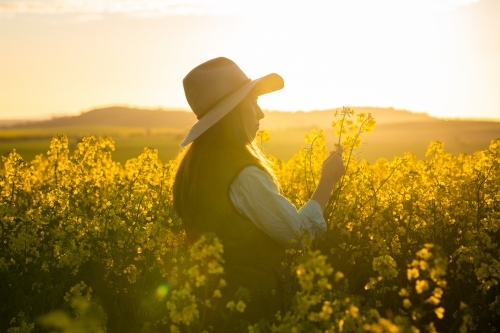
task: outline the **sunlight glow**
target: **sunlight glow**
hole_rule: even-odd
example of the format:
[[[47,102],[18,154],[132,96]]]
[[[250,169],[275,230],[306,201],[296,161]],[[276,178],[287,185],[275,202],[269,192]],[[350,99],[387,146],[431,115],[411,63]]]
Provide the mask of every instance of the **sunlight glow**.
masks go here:
[[[439,45],[440,22],[430,15],[414,16],[388,11],[384,8],[372,8],[366,12],[358,11],[354,21],[352,15],[341,15],[337,13],[348,13],[352,8],[347,5],[329,16],[317,16],[306,21],[300,19],[300,14],[272,17],[272,24],[251,25],[251,21],[247,22],[244,38],[249,45],[241,55],[245,70],[263,75],[262,68],[267,67],[268,71],[276,71],[284,76],[286,89],[281,92],[267,96],[262,96],[262,100],[268,108],[295,109],[321,108],[327,108],[333,105],[382,105],[404,107],[420,110],[427,110],[435,103],[432,93],[436,87],[437,80],[433,79],[441,75],[441,57],[435,55]],[[419,20],[425,20],[424,24],[420,24]],[[267,22],[264,18],[258,22]]]
[[[356,106],[375,105],[420,111],[443,117],[465,116],[480,106],[471,100],[461,101],[464,96],[484,96],[483,100],[492,99],[481,85],[472,83],[480,80],[477,73],[486,71],[483,58],[480,63],[470,50],[457,53],[457,45],[463,45],[468,27],[443,18],[441,10],[454,6],[469,4],[476,1],[369,1],[356,0],[349,2],[340,1],[313,16],[304,16],[301,7],[287,7],[287,15],[276,16],[267,13],[254,16],[244,23],[245,28],[242,37],[248,44],[237,57],[243,68],[256,77],[275,71],[285,77],[285,90],[261,97],[260,101],[264,108],[284,110],[300,110],[323,109],[344,105]],[[461,92],[459,96],[449,94],[457,91]],[[366,7],[357,7],[362,2]]]
[[[0,90],[5,98],[0,99],[0,118],[13,118],[52,114],[66,114],[101,106],[115,104],[145,107],[188,108],[181,85],[184,75],[195,66],[212,58],[224,56],[234,60],[252,79],[274,72],[283,75],[286,89],[259,98],[263,109],[296,111],[334,108],[344,106],[374,106],[399,108],[446,117],[476,117],[500,118],[500,95],[497,91],[500,84],[500,44],[492,42],[500,39],[499,4],[496,0],[311,0],[307,2],[268,0],[69,0],[2,0],[0,4],[0,38],[4,47],[0,67]]]

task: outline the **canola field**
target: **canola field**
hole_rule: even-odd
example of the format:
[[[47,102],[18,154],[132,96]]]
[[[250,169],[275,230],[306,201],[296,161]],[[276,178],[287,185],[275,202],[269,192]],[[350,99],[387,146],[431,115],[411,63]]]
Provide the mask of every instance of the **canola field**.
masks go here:
[[[0,180],[0,332],[211,332],[206,319],[216,312],[223,312],[226,318],[237,318],[245,309],[246,296],[243,292],[225,305],[217,301],[225,291],[223,247],[215,235],[205,235],[194,244],[187,243],[181,222],[173,210],[172,185],[178,159],[160,162],[157,150],[145,148],[141,155],[122,164],[113,160],[114,141],[108,137],[86,137],[70,152],[66,136],[52,138],[48,152],[26,162],[15,150],[4,155]],[[411,152],[390,160],[380,159],[373,163],[356,159],[356,151],[376,123],[370,115],[345,108],[336,115],[332,130],[343,145],[347,172],[334,190],[324,214],[329,227],[326,234],[312,241],[305,236],[302,246],[291,244],[288,253],[294,281],[292,302],[289,310],[256,323],[241,323],[241,332],[496,332],[500,326],[500,139],[493,140],[487,149],[470,154],[450,154],[440,142],[430,142],[425,159],[418,159]],[[269,156],[284,195],[299,208],[308,200],[318,180],[321,163],[327,155],[324,132],[311,131],[305,138],[304,146],[288,162]],[[257,142],[263,145],[270,138],[266,132],[258,132]]]

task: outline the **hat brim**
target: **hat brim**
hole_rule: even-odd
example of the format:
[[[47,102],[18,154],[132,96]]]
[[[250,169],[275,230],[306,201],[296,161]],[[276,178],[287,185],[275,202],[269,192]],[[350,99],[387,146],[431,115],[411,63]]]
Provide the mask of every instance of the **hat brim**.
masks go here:
[[[181,146],[185,146],[197,138],[226,115],[244,99],[250,92],[254,92],[258,96],[272,92],[284,88],[284,81],[281,76],[275,73],[270,74],[249,82],[239,89],[221,101],[216,105],[197,122],[193,125],[180,145]]]

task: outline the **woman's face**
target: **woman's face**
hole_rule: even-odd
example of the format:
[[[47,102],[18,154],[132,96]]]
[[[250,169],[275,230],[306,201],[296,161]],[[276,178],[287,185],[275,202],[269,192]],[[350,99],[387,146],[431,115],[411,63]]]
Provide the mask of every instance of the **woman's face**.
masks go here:
[[[250,143],[255,139],[256,134],[259,129],[260,123],[260,119],[264,118],[264,114],[259,106],[257,102],[257,96],[253,95],[249,95],[245,100],[242,106],[242,109],[245,126],[246,133]]]

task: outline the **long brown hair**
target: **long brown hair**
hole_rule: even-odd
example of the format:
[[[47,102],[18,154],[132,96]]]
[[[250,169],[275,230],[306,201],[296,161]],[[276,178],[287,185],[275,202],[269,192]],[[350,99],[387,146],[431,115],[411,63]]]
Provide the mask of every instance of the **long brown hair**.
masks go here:
[[[210,189],[209,180],[213,180],[228,161],[233,161],[260,165],[275,181],[275,177],[267,160],[258,145],[249,136],[245,122],[243,103],[248,103],[247,98],[195,140],[186,148],[182,157],[174,180],[173,189],[174,208],[183,221],[186,229],[194,226],[185,225],[193,220],[203,203],[210,195]]]

